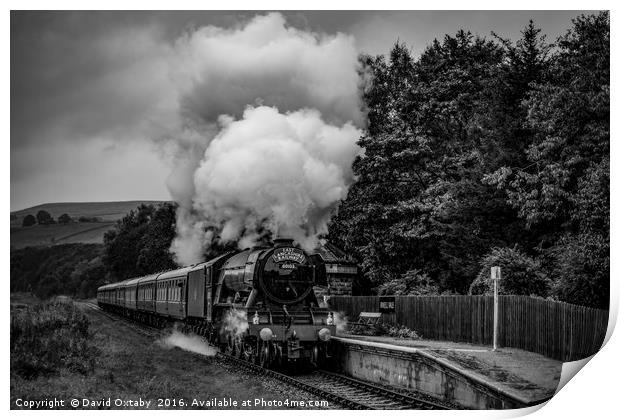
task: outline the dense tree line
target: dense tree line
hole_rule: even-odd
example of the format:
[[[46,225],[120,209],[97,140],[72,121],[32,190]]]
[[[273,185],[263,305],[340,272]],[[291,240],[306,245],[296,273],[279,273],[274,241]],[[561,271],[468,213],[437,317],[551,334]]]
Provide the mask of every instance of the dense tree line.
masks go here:
[[[533,22],[523,29],[521,38],[515,44],[493,33],[493,39],[483,39],[463,30],[433,42],[416,60],[405,45],[397,42],[388,56],[362,56],[363,98],[367,113],[367,130],[358,143],[366,150],[353,164],[357,180],[330,227],[330,239],[356,256],[367,279],[378,292],[401,291],[408,293],[485,293],[490,264],[504,265],[504,293],[532,294],[590,306],[608,307],[609,291],[609,14],[604,12],[597,15],[576,17],[569,32],[550,45]]]
[[[85,298],[94,296],[98,287],[111,280],[107,270],[102,261],[103,246],[99,244],[78,244],[66,244],[47,247],[29,247],[21,249],[12,249],[10,259],[10,286],[11,292],[30,292],[41,298],[46,298],[56,295],[67,295],[81,298]]]
[[[103,261],[114,278],[120,280],[175,268],[177,267],[169,250],[171,243],[175,236],[175,222],[176,204],[164,203],[158,206],[141,204],[137,209],[131,211],[123,218],[117,222],[115,228],[105,233],[104,238],[104,250]]]
[[[128,213],[124,218],[118,221],[115,227],[104,234],[104,244],[67,244],[48,247],[31,247],[11,250],[11,292],[30,292],[41,298],[46,298],[56,295],[67,295],[80,298],[86,298],[95,296],[97,288],[104,284],[150,273],[177,268],[168,249],[175,234],[175,217],[176,205],[165,203],[158,206],[142,205]]]

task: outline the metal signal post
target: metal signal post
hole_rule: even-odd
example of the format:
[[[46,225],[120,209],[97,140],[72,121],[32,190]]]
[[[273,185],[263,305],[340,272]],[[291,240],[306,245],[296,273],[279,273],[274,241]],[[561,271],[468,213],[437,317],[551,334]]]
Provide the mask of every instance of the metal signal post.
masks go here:
[[[497,351],[498,329],[498,282],[501,278],[501,267],[497,266],[493,266],[491,269],[491,278],[494,283],[494,299],[493,334],[493,351]]]

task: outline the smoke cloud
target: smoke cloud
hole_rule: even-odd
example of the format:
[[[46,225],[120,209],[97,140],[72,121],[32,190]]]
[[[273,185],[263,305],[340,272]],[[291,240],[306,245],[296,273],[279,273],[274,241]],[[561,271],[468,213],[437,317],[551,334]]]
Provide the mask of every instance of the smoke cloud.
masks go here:
[[[336,331],[339,333],[344,333],[347,331],[348,319],[346,315],[342,312],[333,312],[334,322],[336,326]]]
[[[180,206],[177,215],[177,236],[170,248],[180,264],[198,263],[213,241],[237,241],[241,248],[251,246],[265,229],[275,236],[291,237],[304,248],[311,249],[317,244],[318,235],[326,233],[327,223],[353,181],[351,165],[360,148],[356,145],[363,119],[358,96],[357,54],[353,38],[343,34],[330,36],[303,31],[287,26],[284,17],[277,13],[254,17],[245,24],[229,29],[207,26],[187,34],[175,42],[171,75],[177,89],[178,115],[167,122],[174,130],[159,136],[168,156],[172,156],[173,168],[167,184],[173,198]]]

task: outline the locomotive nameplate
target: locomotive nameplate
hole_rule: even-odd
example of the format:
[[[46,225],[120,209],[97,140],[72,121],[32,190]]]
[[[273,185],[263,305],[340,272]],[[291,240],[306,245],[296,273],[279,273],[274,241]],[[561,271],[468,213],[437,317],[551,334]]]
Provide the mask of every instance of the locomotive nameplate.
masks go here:
[[[279,263],[285,261],[291,261],[296,262],[300,264],[304,263],[306,258],[304,254],[299,248],[286,247],[276,248],[273,253],[272,258],[275,263]]]

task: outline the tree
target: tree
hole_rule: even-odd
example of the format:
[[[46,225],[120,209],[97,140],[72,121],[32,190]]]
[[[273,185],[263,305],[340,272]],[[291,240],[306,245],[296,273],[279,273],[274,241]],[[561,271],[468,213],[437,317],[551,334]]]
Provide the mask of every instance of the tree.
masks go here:
[[[44,210],[41,210],[37,212],[36,218],[39,225],[47,225],[55,223],[54,219],[52,217],[48,212]]]
[[[610,115],[609,88],[610,84],[609,15],[607,11],[597,15],[581,16],[573,20],[573,27],[557,41],[558,52],[552,58],[550,77],[546,82],[533,84],[524,104],[527,108],[527,125],[534,135],[526,150],[526,161],[522,167],[503,166],[486,179],[506,193],[508,201],[525,221],[528,229],[539,233],[538,249],[549,262],[549,271],[557,276],[555,295],[572,302],[603,307],[608,306],[609,287],[609,248],[609,167]]]
[[[415,269],[409,271],[402,276],[396,279],[390,280],[380,285],[377,289],[377,295],[435,295],[439,294],[438,286],[425,274]]]
[[[369,117],[367,133],[358,141],[366,152],[355,161],[353,168],[358,178],[330,228],[330,238],[361,259],[362,270],[377,286],[417,268],[425,273],[444,290],[467,291],[467,278],[475,275],[481,250],[480,241],[486,242],[489,228],[500,224],[487,223],[489,213],[485,208],[493,191],[480,183],[484,160],[479,151],[481,134],[478,128],[485,83],[493,76],[493,69],[502,61],[502,50],[497,44],[472,36],[470,32],[460,31],[454,36],[446,36],[442,42],[435,41],[415,63],[403,44],[395,44],[388,63],[383,58],[365,59],[368,84],[363,91]]]
[[[36,224],[36,220],[34,216],[30,214],[29,214],[24,217],[22,224],[23,227],[28,227],[33,225]]]
[[[549,291],[550,283],[548,278],[544,273],[540,261],[526,255],[516,248],[494,248],[488,254],[484,256],[481,262],[481,271],[471,285],[469,292],[471,294],[493,294],[494,282],[490,276],[491,267],[496,266],[501,267],[502,273],[502,278],[498,285],[498,290],[499,294],[532,295],[542,297],[547,297]]]
[[[58,217],[58,223],[63,224],[67,224],[73,222],[73,219],[66,213],[65,213]]]
[[[104,233],[104,245],[105,249],[103,259],[104,264],[117,279],[122,279],[149,274],[155,272],[177,268],[169,250],[171,243],[175,236],[175,220],[176,204],[165,203],[156,207],[152,205],[141,205],[135,210],[130,211],[124,218],[118,221],[114,229]]]
[[[419,285],[426,290],[467,292],[474,277],[478,288],[489,258],[503,258],[518,274],[510,293],[548,294],[575,303],[600,306],[608,295],[609,225],[609,16],[607,12],[575,19],[572,28],[553,45],[548,43],[531,20],[515,43],[496,35],[489,41],[463,31],[433,42],[415,61],[404,44],[396,43],[387,57],[361,57],[362,91],[368,126],[358,143],[365,149],[352,165],[357,179],[330,225],[328,238],[360,260],[362,272],[378,291],[411,292]]]
[[[605,309],[609,309],[609,289],[610,255],[609,238],[597,233],[582,233],[574,235],[565,235],[551,250],[553,265],[553,277],[555,281],[552,286],[551,294],[556,298],[566,302]]]

